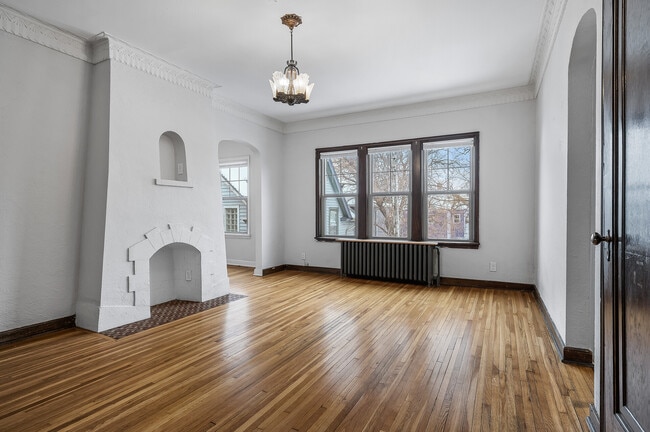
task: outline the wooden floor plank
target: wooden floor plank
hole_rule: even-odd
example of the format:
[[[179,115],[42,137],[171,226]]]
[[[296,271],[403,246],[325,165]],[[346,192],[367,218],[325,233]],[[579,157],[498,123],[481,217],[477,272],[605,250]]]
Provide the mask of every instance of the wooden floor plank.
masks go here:
[[[460,431],[585,430],[589,403],[593,402],[593,370],[562,364],[554,351],[534,296],[528,292],[452,287],[431,288],[292,271],[279,272],[262,278],[252,276],[249,269],[229,268],[232,291],[249,297],[117,340],[79,329],[71,329],[0,347],[0,431],[82,430],[159,431]]]

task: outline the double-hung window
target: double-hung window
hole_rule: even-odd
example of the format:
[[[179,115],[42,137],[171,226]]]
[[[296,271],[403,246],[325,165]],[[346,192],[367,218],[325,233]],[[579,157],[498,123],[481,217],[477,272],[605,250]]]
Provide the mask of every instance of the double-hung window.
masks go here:
[[[472,218],[470,216],[471,209],[475,208],[473,166],[475,144],[473,137],[464,139],[427,142],[423,144],[426,167],[425,185],[426,221],[426,238],[435,240],[468,241],[474,238]]]
[[[317,149],[317,207],[316,238],[324,240],[340,237],[404,239],[414,241],[436,241],[446,246],[478,248],[478,158],[479,132],[467,133],[389,142]]]
[[[410,145],[396,146],[372,148],[368,150],[370,173],[369,189],[370,223],[371,236],[378,238],[407,238],[409,234],[410,193],[411,185],[411,150]]]
[[[319,214],[322,221],[322,232],[324,236],[343,237],[357,237],[357,225],[356,221],[357,211],[358,177],[358,157],[356,151],[321,152],[318,162],[318,170],[322,175],[319,192]]]
[[[224,220],[224,230],[227,235],[249,235],[249,207],[248,203],[249,189],[249,163],[248,159],[241,159],[239,160],[229,160],[220,162],[220,172],[221,190]]]

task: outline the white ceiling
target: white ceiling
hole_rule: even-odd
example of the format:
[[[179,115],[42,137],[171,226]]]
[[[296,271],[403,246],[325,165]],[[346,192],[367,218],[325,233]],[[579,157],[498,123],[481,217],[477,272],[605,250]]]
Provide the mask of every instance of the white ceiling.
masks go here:
[[[182,0],[0,0],[8,6],[84,38],[105,32],[219,85],[218,94],[280,121],[289,122],[522,86],[530,83],[547,0]],[[302,15],[303,24],[294,30],[294,56],[301,71],[308,73],[315,84],[310,104],[291,106],[273,102],[268,81],[273,71],[283,69],[290,54],[289,30],[279,20],[286,12]]]

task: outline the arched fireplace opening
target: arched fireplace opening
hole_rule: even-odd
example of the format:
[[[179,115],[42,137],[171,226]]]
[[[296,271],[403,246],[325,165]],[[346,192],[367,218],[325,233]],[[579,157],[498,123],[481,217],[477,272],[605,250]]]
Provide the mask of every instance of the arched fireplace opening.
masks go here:
[[[201,301],[201,252],[191,244],[175,242],[167,245],[159,249],[150,259],[150,305],[155,305],[173,300]]]

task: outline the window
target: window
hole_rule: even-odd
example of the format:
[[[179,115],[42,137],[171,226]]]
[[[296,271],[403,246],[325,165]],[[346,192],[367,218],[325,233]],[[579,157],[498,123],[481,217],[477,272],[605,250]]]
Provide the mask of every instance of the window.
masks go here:
[[[246,158],[245,160],[241,160],[222,162],[220,165],[221,189],[224,219],[224,229],[226,234],[243,235],[249,235],[248,211],[249,181],[249,163]]]
[[[370,224],[372,237],[407,238],[409,231],[409,204],[411,176],[411,146],[385,147],[369,149],[370,183],[369,200],[371,204],[371,219]]]
[[[321,155],[319,161],[319,170],[322,174],[322,180],[320,184],[319,213],[323,222],[322,231],[324,235],[335,237],[355,237],[357,228],[356,221],[356,213],[358,173],[358,157],[355,150],[351,152],[328,152]]]
[[[416,241],[432,240],[451,247],[478,247],[478,156],[479,132],[383,143],[316,149],[318,187],[316,231],[318,240],[338,237],[406,239]]]
[[[473,198],[473,179],[472,175],[474,139],[468,138],[459,140],[427,142],[423,143],[426,166],[426,180],[425,184],[426,204],[426,229],[427,239],[462,241],[470,241],[472,227],[468,224],[461,224],[461,219],[470,219],[465,217],[469,212]]]
[[[224,215],[225,221],[224,225],[226,233],[238,233],[239,227],[239,211],[237,207],[224,207]]]

